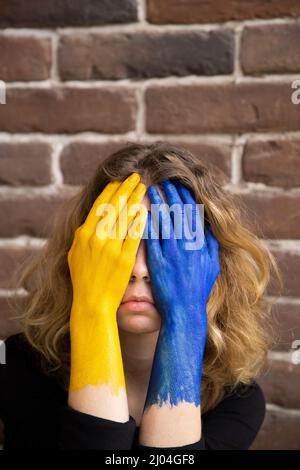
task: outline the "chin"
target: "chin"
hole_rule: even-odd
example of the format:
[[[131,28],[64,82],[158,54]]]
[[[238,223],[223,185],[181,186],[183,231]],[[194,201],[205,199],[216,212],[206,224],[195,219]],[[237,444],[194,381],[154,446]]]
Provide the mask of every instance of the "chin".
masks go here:
[[[124,331],[135,333],[151,333],[156,331],[160,329],[160,318],[158,313],[150,312],[135,312],[122,311],[122,307],[120,307],[117,315],[118,327]]]

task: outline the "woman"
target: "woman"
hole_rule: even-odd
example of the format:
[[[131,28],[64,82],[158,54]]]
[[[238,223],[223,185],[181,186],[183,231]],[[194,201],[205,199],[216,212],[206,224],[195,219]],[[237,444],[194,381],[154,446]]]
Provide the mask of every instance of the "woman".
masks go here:
[[[131,144],[108,157],[100,166],[93,179],[59,214],[46,246],[22,273],[21,282],[28,292],[16,306],[20,309],[23,332],[6,340],[7,365],[0,368],[0,414],[5,424],[5,448],[120,449],[249,449],[264,419],[265,403],[262,391],[255,380],[264,367],[270,340],[267,327],[268,309],[263,296],[269,280],[271,268],[277,269],[271,254],[259,239],[242,222],[236,201],[222,188],[210,169],[191,153],[162,142],[150,144]],[[204,231],[202,224],[199,204],[204,204]],[[178,217],[181,217],[181,232],[178,237]]]

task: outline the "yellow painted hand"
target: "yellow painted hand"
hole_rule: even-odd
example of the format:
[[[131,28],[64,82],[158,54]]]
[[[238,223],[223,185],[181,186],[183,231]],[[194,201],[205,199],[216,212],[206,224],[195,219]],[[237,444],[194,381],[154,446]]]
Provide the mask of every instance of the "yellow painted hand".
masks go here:
[[[125,390],[125,383],[122,358],[117,323],[117,311],[129,282],[140,240],[146,223],[147,215],[147,208],[140,204],[146,192],[146,186],[140,182],[139,174],[133,173],[124,182],[114,181],[109,183],[95,201],[84,223],[76,230],[72,246],[68,254],[68,259],[73,289],[73,301],[70,319],[71,351],[71,368],[70,387],[71,391],[79,390],[88,385],[98,385],[105,384],[109,386],[112,394],[118,395],[120,391]]]

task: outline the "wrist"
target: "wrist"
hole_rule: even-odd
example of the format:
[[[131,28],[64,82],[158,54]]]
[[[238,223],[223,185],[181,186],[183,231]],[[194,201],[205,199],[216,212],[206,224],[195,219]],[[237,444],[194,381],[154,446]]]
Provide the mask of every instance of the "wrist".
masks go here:
[[[191,353],[188,351],[192,349],[199,353],[204,350],[207,334],[207,315],[205,306],[200,308],[196,312],[195,309],[189,311],[185,310],[179,310],[168,313],[167,317],[162,317],[161,326],[158,339],[158,343],[164,341],[168,343],[169,347],[177,348],[179,346],[185,346],[184,350],[189,354]]]
[[[99,352],[92,355],[89,354],[85,356],[84,355],[71,353],[71,361],[70,374],[69,391],[78,391],[84,389],[89,386],[99,387],[103,385],[108,386],[112,395],[118,395],[121,390],[126,390],[124,371],[121,352],[116,349],[111,351],[108,356],[105,350],[99,350]]]
[[[70,325],[71,337],[71,367],[70,386],[71,390],[78,390],[83,388],[88,385],[110,384],[112,390],[116,393],[120,386],[125,387],[125,383],[123,365],[117,322],[98,316],[92,322],[86,321],[87,324],[74,322]]]
[[[151,373],[147,396],[145,406],[147,407],[153,404],[158,404],[161,406],[166,402],[176,406],[181,402],[187,402],[195,404],[196,406],[200,405],[200,394],[202,374],[202,360],[201,347],[191,350],[189,341],[183,341],[174,341],[174,336],[162,333],[159,337],[155,352]]]

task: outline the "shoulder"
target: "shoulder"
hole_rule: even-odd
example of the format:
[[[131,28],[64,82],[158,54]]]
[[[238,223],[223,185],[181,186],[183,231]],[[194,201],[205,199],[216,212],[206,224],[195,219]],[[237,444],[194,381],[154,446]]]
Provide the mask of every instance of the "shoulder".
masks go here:
[[[226,391],[222,401],[213,409],[203,415],[203,422],[204,436],[207,441],[211,440],[212,445],[220,446],[216,448],[248,449],[254,440],[264,420],[266,409],[266,405],[264,395],[260,386],[254,381],[249,385],[239,384],[234,390]]]
[[[8,410],[12,407],[24,406],[24,402],[28,404],[33,402],[37,405],[40,401],[40,397],[54,396],[60,394],[61,390],[57,381],[50,377],[42,370],[40,358],[40,354],[31,346],[22,333],[7,338],[4,342],[4,347],[5,363],[0,365],[0,410]]]
[[[17,368],[20,374],[28,362],[32,360],[34,355],[32,349],[28,343],[23,335],[20,333],[7,338],[1,345],[2,349],[2,363],[0,369],[0,373],[3,378],[3,376],[7,377],[11,374],[15,373]]]
[[[56,380],[44,373],[41,367],[40,353],[33,348],[22,334],[19,334],[8,338],[5,342],[6,363],[0,366],[0,415],[4,424],[5,448],[49,448],[56,447],[60,423],[60,415],[62,407],[67,402],[67,392],[61,388]]]
[[[239,384],[235,389],[231,391],[227,391],[223,399],[219,405],[221,409],[230,409],[234,408],[240,412],[248,415],[250,410],[253,412],[257,419],[261,420],[264,418],[265,410],[265,400],[263,392],[261,388],[255,381],[248,385],[243,384]]]
[[[18,333],[18,334],[13,335],[4,340],[4,345],[5,343],[6,350],[9,354],[14,356],[19,353],[23,353],[25,352],[26,354],[31,353],[31,355],[33,351],[31,347],[25,337],[22,333]]]
[[[37,372],[39,369],[40,356],[29,343],[23,334],[19,333],[20,334],[13,335],[6,339],[2,345],[3,350],[2,355],[5,360],[0,369],[0,374],[4,375],[8,378],[13,376],[27,374],[34,371]]]

